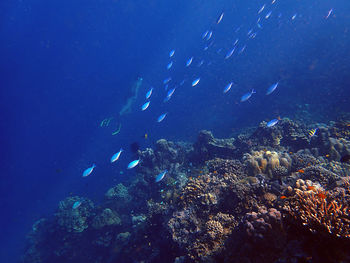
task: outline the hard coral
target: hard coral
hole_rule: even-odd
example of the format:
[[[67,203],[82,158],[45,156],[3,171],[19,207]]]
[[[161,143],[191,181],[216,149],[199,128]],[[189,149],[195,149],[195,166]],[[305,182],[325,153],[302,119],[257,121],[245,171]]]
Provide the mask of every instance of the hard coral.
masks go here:
[[[288,153],[260,150],[262,151],[254,151],[250,153],[245,154],[244,157],[245,163],[247,167],[248,171],[250,175],[254,176],[258,174],[266,174],[270,176],[270,177],[277,176],[287,175],[290,169],[292,164],[292,160]]]
[[[350,199],[349,192],[350,194],[349,184],[344,191],[337,191],[333,190],[328,192],[320,190],[319,188],[312,188],[304,191],[296,189],[293,197],[287,199],[284,205],[284,209],[295,219],[297,223],[306,227],[312,232],[324,235],[330,235],[334,237],[350,238]]]
[[[57,222],[65,231],[70,232],[82,232],[88,228],[89,217],[90,219],[94,215],[93,211],[94,207],[93,203],[89,200],[84,198],[84,199],[77,197],[69,197],[59,203],[59,207],[58,211],[55,215]],[[82,202],[80,206],[76,209],[72,208],[74,203],[78,201]]]
[[[257,213],[255,212],[247,213],[245,217],[245,223],[247,234],[255,239],[262,239],[268,235],[271,235],[272,230],[275,232],[280,232],[282,229],[281,215],[280,211],[276,210],[275,208],[271,208],[267,210],[265,208],[261,208]]]
[[[197,141],[193,146],[194,148],[193,153],[191,159],[196,163],[201,163],[214,158],[233,158],[236,154],[236,147],[234,144],[235,140],[234,138],[226,139],[220,139],[214,138],[213,134],[209,131],[204,130],[199,133]]]
[[[187,256],[192,260],[196,262],[211,262],[214,256],[224,248],[223,244],[225,241],[231,234],[233,230],[238,224],[237,220],[232,215],[221,213],[204,217],[198,214],[192,209],[184,209],[186,210],[176,212],[168,223],[168,225],[174,241],[178,243],[187,253]]]
[[[106,226],[121,225],[121,221],[117,213],[108,208],[106,208],[101,212],[102,213],[93,218],[92,225],[95,229],[99,229],[102,228]]]
[[[121,183],[120,183],[114,187],[110,188],[105,195],[106,198],[111,200],[114,199],[123,202],[127,202],[131,200],[131,196],[129,195],[127,187],[126,187]]]

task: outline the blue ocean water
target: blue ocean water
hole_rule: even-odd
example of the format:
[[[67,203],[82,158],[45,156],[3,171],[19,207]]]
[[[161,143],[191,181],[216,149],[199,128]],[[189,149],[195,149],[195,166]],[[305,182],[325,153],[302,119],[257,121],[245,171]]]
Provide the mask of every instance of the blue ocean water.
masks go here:
[[[0,262],[17,262],[25,244],[25,237],[35,220],[54,212],[59,201],[71,194],[87,196],[98,201],[110,185],[123,180],[134,173],[125,167],[134,157],[129,148],[130,143],[139,142],[141,149],[150,146],[159,138],[194,142],[199,130],[209,129],[218,137],[227,137],[239,129],[256,126],[263,120],[268,121],[279,116],[324,122],[337,119],[341,112],[349,112],[349,82],[350,59],[348,52],[350,45],[350,4],[347,0],[325,1],[261,1],[183,1],[125,1],[91,0],[74,2],[50,1],[5,1],[0,2],[0,54],[1,160],[2,168],[0,188],[1,228]],[[167,93],[162,80],[172,77],[168,89],[177,87],[169,102],[162,102]],[[118,163],[111,165],[108,160],[122,146],[126,151]],[[145,101],[145,93],[154,86],[149,108],[143,112],[139,109]],[[94,162],[97,166],[90,178],[81,178],[82,172]],[[132,96],[136,96],[128,114],[118,114]],[[253,89],[257,90],[247,102],[240,103],[241,96]],[[264,95],[269,86],[276,82],[280,85],[270,96]],[[231,58],[224,59],[238,38],[237,49]],[[210,40],[202,40],[202,34],[208,30],[214,33]],[[157,117],[166,111],[167,117],[160,123],[156,122]],[[101,128],[101,121],[111,117],[110,125]],[[224,88],[231,81],[235,82],[230,91],[223,93]],[[198,76],[201,80],[195,88],[190,85]],[[186,61],[193,56],[193,61],[189,68],[185,66]],[[223,11],[224,15],[220,24],[215,23]],[[176,54],[169,59],[169,52],[174,49]],[[174,64],[168,71],[166,67],[171,60]],[[265,4],[265,9],[258,15],[258,10]],[[137,95],[133,90],[138,84],[139,88]],[[120,133],[112,135],[120,126]],[[272,11],[271,16],[266,18],[268,11]],[[245,50],[238,54],[245,45]],[[203,60],[203,65],[197,66]]]

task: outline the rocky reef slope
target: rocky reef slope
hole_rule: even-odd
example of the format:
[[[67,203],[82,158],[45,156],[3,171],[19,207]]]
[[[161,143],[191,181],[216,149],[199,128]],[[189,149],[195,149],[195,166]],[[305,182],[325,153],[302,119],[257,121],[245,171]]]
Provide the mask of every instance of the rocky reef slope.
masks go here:
[[[349,177],[350,165],[339,160],[350,153],[350,131],[348,123],[334,122],[328,125],[317,124],[318,130],[315,136],[309,136],[310,127],[284,118],[278,124],[270,128],[263,122],[253,131],[243,133],[233,138],[217,139],[208,131],[201,131],[195,144],[158,140],[154,147],[139,151],[141,163],[133,180],[109,188],[102,203],[96,204],[85,197],[72,196],[62,201],[53,217],[37,220],[28,236],[28,244],[22,262],[31,263],[82,262],[86,263],[133,262],[327,262],[350,262],[350,190]],[[169,171],[161,182],[155,182],[155,177],[165,169]],[[82,203],[76,208],[72,208],[76,202]]]

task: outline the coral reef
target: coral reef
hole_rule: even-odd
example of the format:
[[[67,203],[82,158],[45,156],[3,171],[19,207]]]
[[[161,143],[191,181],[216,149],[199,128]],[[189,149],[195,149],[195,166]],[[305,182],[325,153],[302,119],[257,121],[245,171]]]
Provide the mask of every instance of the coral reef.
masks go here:
[[[116,212],[115,212],[108,208],[105,208],[102,212],[95,217],[94,218],[92,222],[92,227],[96,228],[94,229],[99,229],[106,226],[119,225],[121,225],[121,220]]]
[[[216,158],[223,158],[227,159],[230,158],[234,158],[236,154],[236,147],[234,144],[235,140],[234,138],[226,139],[220,139],[214,138],[213,134],[209,131],[204,130],[199,133],[196,143],[193,146],[194,149],[191,158],[193,162],[198,163],[202,163],[208,160]]]
[[[290,151],[295,151],[303,148],[307,148],[309,141],[306,127],[301,123],[285,118],[280,120],[278,124],[272,127],[267,127],[265,122],[260,123],[258,129],[253,133],[251,137],[255,138],[257,145],[264,146],[278,147],[283,146],[288,147]]]
[[[288,153],[283,152],[267,151],[262,150],[260,151],[254,151],[250,153],[245,154],[243,158],[248,169],[248,173],[252,176],[259,174],[265,174],[272,178],[273,177],[279,177],[288,175],[289,171],[291,170],[292,164],[292,160]]]
[[[69,197],[59,203],[59,207],[57,212],[55,215],[57,222],[65,231],[70,232],[82,232],[89,227],[89,219],[94,215],[92,211],[94,207],[93,203],[89,200],[78,197]],[[72,208],[74,203],[78,201],[82,202],[80,206],[76,209]]]
[[[311,232],[315,232],[319,234],[329,234],[336,237],[346,238],[350,238],[350,191],[349,184],[347,184],[346,188],[338,189],[330,191],[326,191],[309,185],[306,190],[301,190],[295,187],[295,195],[287,199],[283,208],[300,224],[308,228]]]
[[[35,221],[28,237],[28,244],[22,262],[27,263],[69,263],[84,262],[88,263],[117,262],[129,263],[138,262],[248,262],[252,263],[265,262],[350,262],[350,197],[349,180],[350,164],[339,162],[340,157],[349,153],[350,132],[346,122],[335,122],[328,124],[315,124],[308,126],[284,117],[276,126],[268,127],[264,121],[257,128],[246,129],[232,138],[217,140],[210,131],[200,131],[196,143],[175,142],[159,139],[153,147],[138,152],[141,161],[135,170],[135,175],[109,189],[100,203],[76,196],[67,198],[60,202],[55,215]],[[155,183],[155,176],[166,169],[168,173],[160,183]],[[318,131],[312,137],[309,131],[317,127]]]
[[[107,199],[120,201],[123,202],[129,202],[131,199],[131,197],[128,192],[128,188],[123,185],[123,184],[120,183],[114,187],[109,189],[106,193],[105,196]]]

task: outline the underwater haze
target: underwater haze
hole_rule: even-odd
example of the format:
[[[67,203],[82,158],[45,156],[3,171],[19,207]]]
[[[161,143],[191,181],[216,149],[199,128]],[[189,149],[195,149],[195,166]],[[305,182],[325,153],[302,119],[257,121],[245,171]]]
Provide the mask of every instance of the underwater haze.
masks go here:
[[[335,187],[344,187],[343,207],[346,214],[321,223],[337,222],[345,225],[339,230],[325,231],[337,248],[349,246],[350,232],[350,202],[348,185],[337,183],[349,178],[350,142],[350,2],[346,0],[322,0],[318,1],[294,0],[219,0],[213,1],[189,0],[89,0],[81,1],[3,0],[0,4],[0,98],[1,156],[0,207],[1,211],[0,262],[223,262],[237,262],[232,258],[247,259],[249,254],[238,254],[240,245],[231,234],[244,231],[243,223],[257,217],[272,208],[282,215],[278,219],[292,217],[296,223],[302,210],[296,211],[293,205],[301,200],[292,198],[320,198],[311,202],[339,202]],[[258,178],[261,189],[253,185],[240,196],[252,196],[252,201],[241,209],[220,205],[236,199],[238,207],[246,201],[229,195],[223,190],[208,187],[214,179],[219,181],[221,176],[233,173],[231,190],[248,178]],[[298,262],[322,262],[322,245],[305,251],[296,250],[287,256],[278,248],[264,247],[270,254],[263,259],[251,258],[249,262],[272,262],[302,254]],[[311,224],[312,234],[298,230],[300,237],[282,236],[286,247],[291,246],[288,240],[319,240],[318,234],[326,227],[310,220],[299,225]],[[198,202],[191,189],[201,189],[217,195]],[[285,189],[297,187],[298,180],[311,180],[303,195]],[[350,255],[333,257],[334,262],[350,262]],[[258,195],[274,194],[277,198],[268,202]],[[241,238],[254,249],[262,246],[247,239]],[[283,167],[283,176],[280,168],[266,168],[261,162],[266,157],[268,167]],[[221,230],[226,235],[210,233],[212,228]],[[273,156],[279,156],[277,165],[272,163]],[[266,239],[274,235],[258,233]],[[301,159],[306,160],[304,166],[299,164]],[[209,212],[199,215],[199,209]]]

